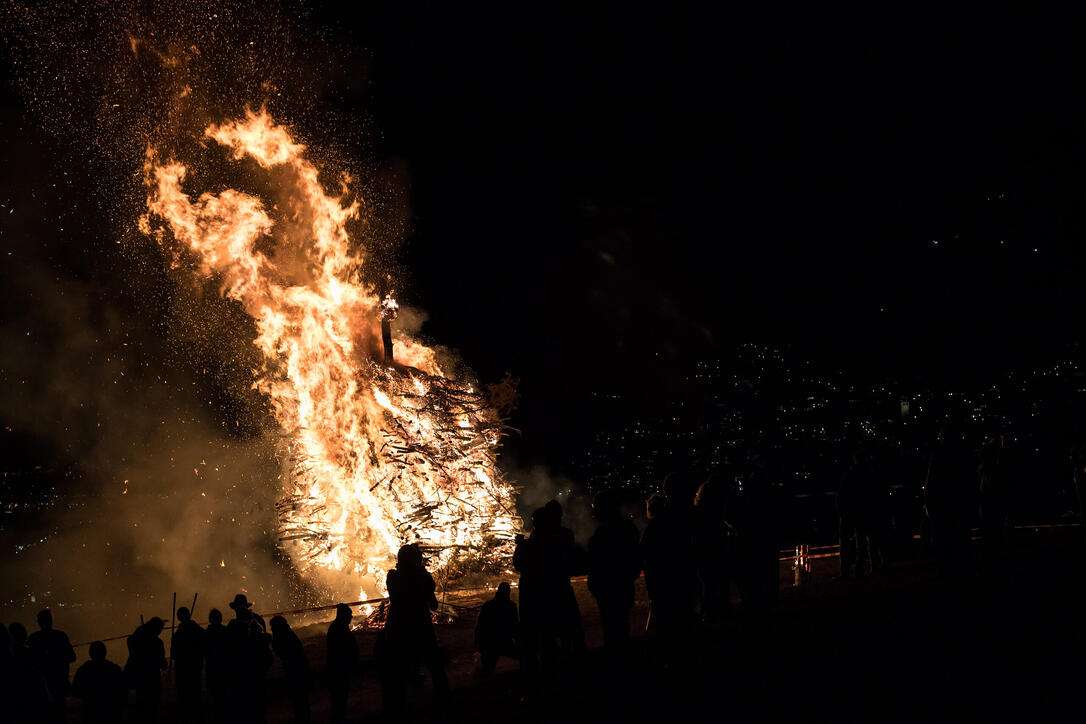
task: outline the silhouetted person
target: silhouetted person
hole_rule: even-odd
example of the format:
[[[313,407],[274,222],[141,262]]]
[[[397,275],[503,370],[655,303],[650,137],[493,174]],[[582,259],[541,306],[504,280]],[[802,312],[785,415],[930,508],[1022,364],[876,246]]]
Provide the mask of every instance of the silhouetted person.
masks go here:
[[[13,622],[7,627],[10,637],[12,676],[11,696],[3,704],[3,713],[10,714],[12,722],[37,724],[47,720],[52,710],[51,698],[45,680],[27,643],[28,639],[27,628],[18,622]]]
[[[388,612],[382,636],[388,662],[382,682],[383,706],[393,717],[401,715],[405,710],[408,679],[422,664],[429,670],[435,691],[440,700],[444,700],[449,688],[441,652],[437,642],[432,620],[432,612],[437,610],[436,587],[432,576],[426,569],[421,552],[416,545],[404,545],[398,551],[397,566],[388,572],[386,584],[389,596]]]
[[[17,698],[21,698],[23,694],[17,687],[16,672],[11,644],[11,636],[7,626],[0,624],[0,718],[4,721],[18,721],[15,715],[21,715],[21,711],[16,711],[17,705]]]
[[[162,672],[168,668],[164,645],[159,637],[164,628],[163,620],[157,617],[153,617],[145,623],[140,625],[127,640],[129,656],[124,668],[124,672],[131,688],[136,691],[136,711],[137,721],[145,723],[157,722],[162,692]]]
[[[559,646],[564,656],[575,665],[582,665],[587,649],[579,606],[570,580],[572,576],[580,574],[579,561],[583,557],[575,542],[575,538],[571,529],[562,525],[563,508],[557,500],[552,499],[543,507],[551,520],[544,543],[548,556],[553,559],[554,578],[550,582],[552,597],[556,606]]]
[[[492,599],[483,604],[477,620],[474,636],[475,643],[480,655],[482,676],[488,676],[494,673],[498,661],[501,656],[519,659],[518,642],[519,624],[517,606],[511,599],[511,585],[502,581]]]
[[[310,720],[310,709],[309,694],[310,672],[308,660],[300,640],[282,616],[275,616],[269,621],[272,634],[272,649],[282,662],[287,689],[291,698],[296,724],[308,724]]]
[[[676,532],[681,531],[685,543],[689,545],[688,560],[680,564],[683,576],[688,579],[691,599],[691,623],[695,620],[697,600],[700,587],[698,575],[699,552],[695,549],[697,525],[696,511],[694,505],[699,484],[697,478],[688,471],[668,473],[660,487],[667,503],[665,508],[668,527]]]
[[[229,606],[235,613],[235,617],[227,626],[245,627],[246,635],[251,637],[256,634],[263,634],[267,632],[266,624],[261,616],[252,610],[252,603],[248,601],[246,594],[238,593]]]
[[[588,588],[596,599],[600,612],[605,648],[610,655],[621,655],[628,648],[630,633],[630,612],[634,603],[635,583],[641,572],[641,561],[638,531],[632,522],[621,514],[616,496],[609,490],[595,495],[592,512],[599,524],[588,544]]]
[[[171,639],[171,655],[175,664],[175,685],[179,711],[183,721],[190,722],[201,721],[202,675],[205,653],[205,632],[191,617],[188,607],[180,607],[176,612],[178,624]]]
[[[667,475],[661,486],[662,492],[668,502],[668,517],[678,525],[692,527],[694,523],[694,504],[698,487],[698,482],[694,476],[686,472],[675,472]]]
[[[872,571],[886,566],[890,559],[893,522],[893,517],[890,493],[884,459],[869,454],[868,459],[869,472],[868,483],[862,497],[862,527],[868,540],[870,567]]]
[[[7,712],[11,699],[14,695],[14,663],[12,654],[10,633],[6,625],[0,623],[0,712]]]
[[[925,488],[925,505],[931,519],[932,531],[940,563],[940,571],[945,576],[963,572],[968,554],[968,540],[976,505],[975,495],[978,488],[978,474],[976,458],[965,440],[963,426],[957,414],[947,419],[930,461]]]
[[[869,489],[873,484],[872,471],[865,454],[861,450],[852,455],[852,464],[843,476],[836,492],[836,504],[839,521],[840,578],[863,577],[870,571],[871,553],[868,526],[869,514],[868,507]]]
[[[212,608],[208,615],[209,622],[205,634],[205,671],[206,685],[210,695],[214,720],[218,723],[226,722],[229,718],[228,703],[228,696],[232,666],[230,641],[227,627],[222,624],[223,616],[220,610]]]
[[[748,477],[744,484],[733,489],[733,496],[729,504],[729,514],[737,538],[736,553],[739,587],[744,610],[756,625],[765,625],[779,597],[779,538],[778,523],[780,511],[766,471],[756,468]]]
[[[252,604],[244,594],[237,594],[229,605],[235,612],[235,619],[228,624],[227,629],[233,667],[230,680],[231,685],[230,702],[233,708],[232,717],[236,721],[260,724],[266,720],[266,674],[274,660],[270,647],[271,641],[262,618],[251,610]]]
[[[37,619],[40,629],[29,636],[28,645],[46,682],[53,706],[50,720],[61,722],[65,719],[66,707],[66,698],[69,686],[70,665],[77,659],[68,637],[64,632],[53,628],[52,612],[46,609],[39,612]]]
[[[274,662],[274,655],[271,649],[272,637],[267,633],[262,633],[251,640],[249,668],[251,678],[249,689],[254,703],[249,721],[255,724],[264,724],[267,719],[267,673]]]
[[[359,659],[357,642],[350,628],[352,613],[350,607],[342,603],[337,605],[335,619],[329,626],[326,639],[326,653],[327,673],[331,698],[331,721],[335,724],[340,724],[345,720],[350,681],[351,676],[358,664]]]
[[[726,466],[723,472],[713,474],[699,488],[695,497],[694,516],[694,532],[701,610],[701,614],[705,621],[711,623],[719,621],[731,607],[731,532],[727,520],[726,511],[730,480],[735,475]]]
[[[121,721],[123,709],[127,699],[127,690],[122,669],[115,663],[106,659],[107,650],[104,642],[96,641],[91,644],[89,651],[90,660],[84,663],[76,672],[72,686],[73,694],[83,701],[83,720],[88,724],[115,724]]]
[[[1005,464],[1005,441],[1003,435],[996,435],[985,444],[981,451],[980,476],[980,497],[981,531],[985,560],[990,563],[999,560],[1005,552],[1008,515],[1008,475]]]
[[[543,506],[532,513],[533,528],[530,536],[517,534],[512,566],[520,575],[518,588],[521,628],[521,662],[533,696],[549,686],[556,672],[558,652],[559,620],[552,581],[563,574],[561,570],[555,570],[557,561],[549,553],[547,542],[554,523],[553,516]]]
[[[648,522],[640,543],[647,592],[650,600],[650,627],[655,630],[661,651],[672,663],[676,663],[688,641],[694,617],[696,575],[692,531],[689,518],[682,512],[673,515],[669,499],[661,493],[655,493],[645,502]]]

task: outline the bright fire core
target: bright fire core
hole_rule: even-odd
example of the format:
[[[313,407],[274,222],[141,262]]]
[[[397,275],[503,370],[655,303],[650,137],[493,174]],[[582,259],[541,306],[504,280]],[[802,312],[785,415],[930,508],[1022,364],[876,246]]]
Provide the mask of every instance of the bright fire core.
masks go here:
[[[233,189],[196,195],[183,191],[188,168],[176,160],[163,160],[149,147],[145,169],[149,199],[140,227],[168,248],[194,253],[201,273],[221,279],[225,295],[239,302],[255,322],[263,364],[255,373],[255,387],[268,397],[283,433],[284,476],[277,492],[281,542],[309,581],[341,595],[362,590],[363,597],[381,591],[385,572],[401,544],[415,541],[429,553],[432,568],[453,570],[500,565],[519,526],[511,487],[494,461],[505,423],[483,393],[442,369],[434,350],[398,330],[394,363],[381,356],[381,320],[395,314],[395,302],[361,280],[366,256],[351,240],[347,224],[361,214],[359,202],[346,202],[348,180],[344,179],[343,196],[329,195],[318,179],[319,170],[285,129],[263,111],[207,128],[204,135],[230,153],[236,163],[256,163],[268,176],[273,197],[267,200]]]

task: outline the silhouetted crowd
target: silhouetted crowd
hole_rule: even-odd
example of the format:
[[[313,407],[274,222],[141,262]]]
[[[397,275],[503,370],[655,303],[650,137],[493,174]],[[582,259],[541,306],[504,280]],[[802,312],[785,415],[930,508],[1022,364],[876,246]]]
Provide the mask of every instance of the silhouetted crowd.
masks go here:
[[[989,435],[978,448],[969,438],[961,415],[950,415],[929,458],[923,490],[923,514],[920,521],[920,540],[935,553],[942,577],[952,579],[970,573],[973,561],[968,548],[973,529],[979,529],[981,544],[981,563],[986,566],[997,565],[1005,555],[1010,527],[1011,478],[1015,477],[1006,438],[1001,434]],[[839,521],[840,578],[864,578],[890,562],[900,544],[900,524],[896,522],[890,499],[890,492],[870,451],[859,448],[852,457],[852,463],[842,478],[836,493],[836,504]],[[1086,456],[1076,460],[1078,448],[1072,452],[1076,493],[1082,469],[1086,469]],[[1077,511],[1069,510],[1064,517],[1083,518],[1080,505]]]
[[[519,608],[506,581],[479,610],[474,636],[481,676],[492,676],[502,657],[518,661],[526,684],[525,699],[548,698],[583,670],[586,655],[585,632],[571,578],[584,574],[600,613],[605,671],[620,672],[628,663],[636,580],[644,574],[653,657],[663,671],[688,663],[697,627],[715,625],[731,614],[734,589],[752,632],[766,625],[779,593],[779,500],[764,468],[756,464],[742,475],[727,466],[703,480],[684,474],[671,475],[645,503],[647,524],[640,534],[613,491],[600,492],[591,505],[597,527],[583,548],[563,522],[563,508],[555,499],[531,513],[531,533],[517,536],[512,564],[518,575]],[[19,622],[0,627],[0,662],[5,722],[64,722],[67,696],[81,699],[84,721],[94,724],[119,721],[126,706],[141,723],[158,721],[165,672],[173,670],[178,717],[185,722],[217,721],[259,724],[267,720],[267,673],[278,656],[296,723],[309,724],[313,683],[307,651],[284,617],[275,615],[267,625],[243,593],[228,604],[235,617],[225,625],[221,611],[212,608],[205,628],[195,622],[188,607],[177,608],[168,659],[162,637],[166,622],[156,617],[141,623],[125,641],[128,656],[123,668],[108,660],[104,642],[91,643],[88,660],[69,678],[76,655],[66,634],[54,628],[49,609],[38,614],[39,630],[30,635]],[[972,522],[979,514],[986,558],[1002,555],[1008,523],[1003,438],[992,437],[977,455],[952,419],[945,427],[931,459],[925,489],[926,521],[943,571],[953,573],[962,565]],[[390,719],[402,718],[408,709],[408,689],[429,674],[438,707],[447,699],[446,652],[439,644],[433,622],[438,606],[435,582],[417,545],[404,545],[387,577],[388,603],[373,653],[384,712]],[[867,454],[857,452],[837,491],[842,577],[863,577],[886,563],[889,556],[891,516],[887,492]],[[327,631],[325,671],[332,723],[347,719],[352,684],[357,684],[360,660],[350,607],[340,603]]]
[[[187,606],[176,609],[177,624],[172,633],[169,659],[161,637],[166,623],[158,616],[140,624],[125,640],[128,656],[123,669],[107,658],[107,647],[100,640],[90,644],[89,658],[70,681],[70,667],[77,657],[66,634],[53,628],[51,611],[45,610],[38,615],[40,630],[29,636],[21,623],[0,626],[0,699],[4,722],[49,723],[66,721],[67,697],[81,698],[84,721],[93,724],[119,722],[126,707],[132,706],[137,722],[158,722],[165,672],[173,670],[178,717],[185,722],[201,722],[210,714],[213,721],[257,724],[267,720],[267,674],[278,655],[297,724],[310,723],[310,664],[303,644],[283,616],[273,616],[267,625],[243,593],[229,603],[235,617],[225,626],[219,609],[210,610],[206,629],[195,622]],[[386,583],[389,595],[384,628],[377,642],[376,653],[384,707],[394,719],[406,710],[408,683],[416,677],[421,664],[428,668],[439,696],[449,691],[442,658],[431,616],[437,608],[434,581],[417,546],[409,545],[400,548],[396,569],[389,571]],[[328,627],[326,645],[326,674],[333,723],[346,720],[351,684],[359,667],[358,643],[350,627],[352,612],[347,604],[337,604],[335,620]],[[211,712],[204,712],[204,687]]]
[[[990,565],[1001,560],[1006,547],[1009,522],[1009,471],[1007,446],[1003,435],[989,437],[978,452],[967,441],[964,425],[959,417],[951,416],[943,428],[930,460],[925,486],[924,505],[927,513],[925,535],[934,546],[939,560],[941,573],[946,577],[954,577],[969,572],[968,544],[974,524],[979,522],[984,562]]]
[[[586,656],[585,632],[570,577],[584,574],[599,606],[607,661],[620,667],[629,647],[636,581],[644,571],[650,604],[650,624],[664,665],[681,657],[698,619],[717,621],[731,607],[731,586],[735,582],[745,608],[760,616],[768,612],[777,595],[777,545],[772,530],[769,491],[755,474],[744,484],[719,474],[700,484],[691,477],[674,475],[646,503],[648,523],[643,535],[620,509],[618,497],[605,491],[594,498],[593,513],[598,525],[585,548],[578,546],[556,500],[533,512],[530,535],[517,535],[513,564],[519,575],[519,610],[505,581],[479,611],[475,633],[482,677],[492,675],[501,657],[519,661],[532,696],[546,694],[580,671]],[[177,717],[186,722],[214,721],[259,724],[267,720],[267,673],[278,656],[296,723],[309,724],[312,681],[307,651],[284,617],[275,615],[267,624],[242,593],[228,605],[235,615],[227,624],[218,608],[209,610],[207,627],[197,624],[187,606],[176,609],[168,656],[162,637],[167,623],[157,616],[141,623],[125,640],[127,657],[123,668],[107,658],[107,646],[99,640],[90,644],[89,659],[70,677],[76,655],[66,634],[54,628],[50,610],[38,614],[39,630],[30,635],[19,622],[0,627],[0,660],[5,722],[64,722],[68,696],[82,700],[83,721],[94,724],[120,721],[126,707],[138,722],[158,722],[166,671],[174,674]],[[388,603],[374,653],[384,712],[395,720],[408,710],[408,688],[428,672],[438,705],[449,695],[445,651],[438,642],[433,623],[438,604],[435,584],[417,545],[404,545],[398,552],[396,567],[387,573]],[[346,721],[352,682],[356,682],[360,659],[349,605],[339,604],[327,632],[325,669],[332,722]]]
[[[519,577],[519,620],[506,588],[501,588],[480,614],[476,633],[483,673],[491,672],[499,656],[519,656],[529,685],[529,696],[547,696],[562,685],[562,677],[577,673],[583,665],[585,642],[579,607],[570,582],[571,577],[586,572],[588,587],[598,605],[604,638],[604,657],[611,669],[620,669],[627,660],[636,582],[643,572],[650,605],[648,627],[653,636],[655,656],[662,667],[671,668],[686,662],[697,623],[717,624],[731,609],[734,584],[746,615],[756,624],[764,623],[777,599],[779,584],[778,506],[764,472],[756,467],[752,474],[741,478],[727,468],[703,481],[682,473],[667,477],[660,491],[646,501],[647,526],[641,535],[629,517],[622,514],[616,494],[602,491],[592,502],[597,526],[584,552],[577,547],[571,530],[562,525],[562,506],[555,500],[533,512],[531,535],[518,537],[513,563]]]

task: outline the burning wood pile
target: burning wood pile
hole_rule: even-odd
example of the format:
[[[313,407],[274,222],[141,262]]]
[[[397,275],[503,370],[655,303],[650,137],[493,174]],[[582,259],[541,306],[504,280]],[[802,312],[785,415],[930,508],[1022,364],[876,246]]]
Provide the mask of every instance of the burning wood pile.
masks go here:
[[[468,571],[497,573],[505,565],[515,528],[508,521],[516,516],[511,486],[504,480],[495,459],[497,444],[508,428],[499,408],[500,402],[470,387],[411,368],[372,364],[371,374],[382,382],[378,399],[386,410],[382,443],[373,462],[385,472],[370,485],[369,494],[388,496],[401,506],[395,529],[401,543],[414,542],[448,576]],[[316,497],[304,497],[307,477],[313,475],[316,461],[297,448],[288,454],[294,492],[281,497],[276,506],[281,523],[280,540],[296,547],[302,560],[318,560],[341,544],[327,519],[328,505]],[[432,498],[418,498],[418,479],[434,480],[439,495]],[[477,526],[475,534],[457,539],[443,534],[450,523],[458,527]],[[493,390],[512,383],[508,381],[491,386]],[[492,516],[495,507],[501,514]]]
[[[207,128],[203,137],[219,144],[235,161],[267,175],[273,189],[269,199],[231,188],[197,194],[183,189],[188,169],[176,160],[161,161],[155,148],[148,148],[145,172],[148,211],[140,227],[173,252],[179,266],[190,265],[196,273],[221,280],[224,295],[239,302],[254,321],[263,364],[254,373],[254,386],[268,397],[282,433],[280,489],[275,492],[282,544],[306,578],[335,595],[378,594],[400,544],[416,543],[429,555],[431,569],[448,576],[469,570],[503,567],[519,525],[511,484],[505,480],[494,459],[507,426],[504,415],[515,395],[509,380],[483,390],[430,347],[393,326],[399,304],[363,281],[366,253],[348,235],[348,222],[364,220],[364,201],[349,199],[349,179],[343,178],[342,196],[329,195],[318,179],[320,172],[289,132],[263,111]]]

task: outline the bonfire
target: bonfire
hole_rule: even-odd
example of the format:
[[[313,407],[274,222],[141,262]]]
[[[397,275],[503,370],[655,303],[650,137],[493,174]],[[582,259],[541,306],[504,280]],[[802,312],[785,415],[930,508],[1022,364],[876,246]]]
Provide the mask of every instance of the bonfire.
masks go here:
[[[161,158],[155,147],[148,147],[144,172],[148,189],[147,212],[139,224],[181,262],[195,259],[198,273],[221,280],[223,293],[237,302],[254,321],[262,363],[252,382],[270,401],[282,438],[280,453],[284,468],[276,495],[281,543],[305,578],[337,593],[381,594],[385,575],[402,543],[417,543],[429,556],[432,569],[448,574],[505,566],[519,525],[512,485],[503,476],[495,458],[507,425],[503,415],[511,397],[508,382],[482,389],[465,374],[452,369],[431,346],[392,326],[399,308],[394,296],[364,281],[367,255],[347,229],[365,210],[359,199],[350,200],[350,178],[344,178],[339,193],[330,193],[319,180],[320,169],[287,129],[264,110],[206,128],[204,135],[233,159],[266,175],[275,191],[269,200],[231,187],[214,193],[186,187],[187,166],[179,160]]]

